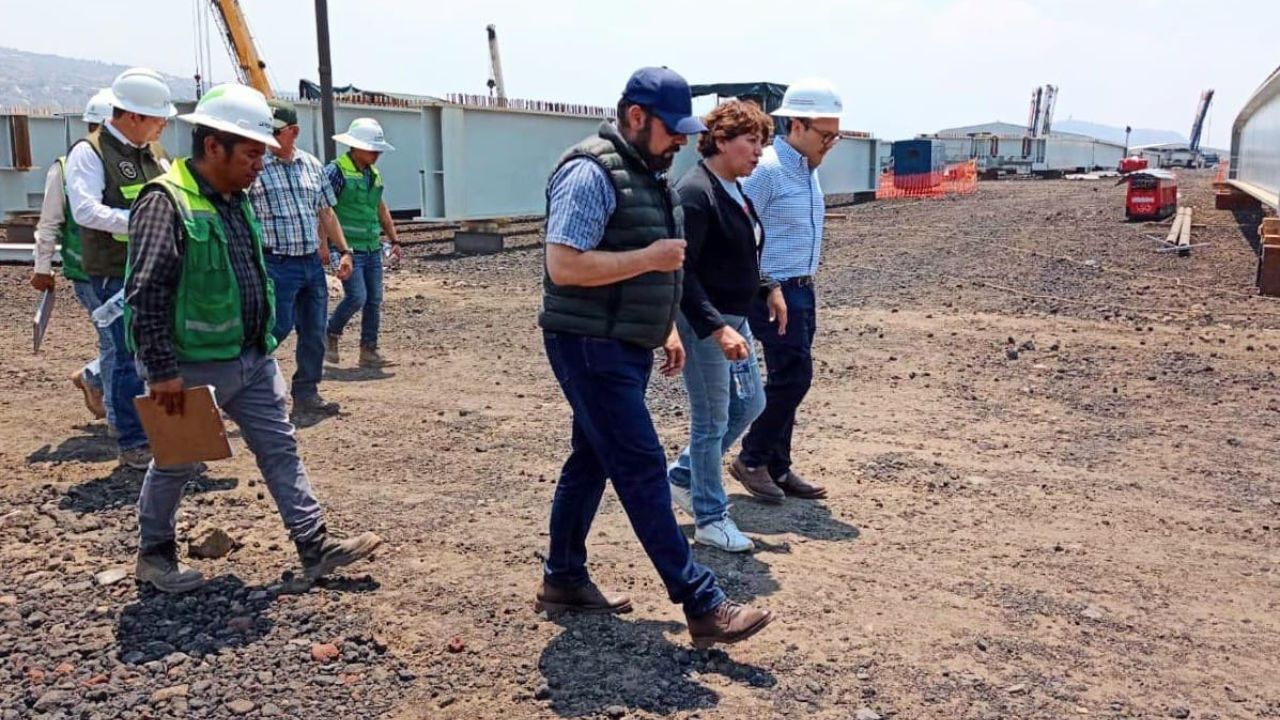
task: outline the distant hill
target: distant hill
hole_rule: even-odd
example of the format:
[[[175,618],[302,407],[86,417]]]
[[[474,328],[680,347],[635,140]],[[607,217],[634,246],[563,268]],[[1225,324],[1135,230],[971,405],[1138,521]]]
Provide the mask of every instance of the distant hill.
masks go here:
[[[109,86],[115,77],[129,66],[22,51],[10,48],[0,47],[0,107],[17,109],[80,110],[89,98],[101,88]],[[194,80],[163,74],[172,91],[175,99],[195,99]]]
[[[1061,120],[1053,123],[1052,130],[1060,132],[1066,132],[1086,135],[1111,142],[1123,144],[1125,140],[1124,128],[1077,120]],[[1129,141],[1131,147],[1145,145],[1167,143],[1186,143],[1189,139],[1176,131],[1142,128],[1133,128]]]

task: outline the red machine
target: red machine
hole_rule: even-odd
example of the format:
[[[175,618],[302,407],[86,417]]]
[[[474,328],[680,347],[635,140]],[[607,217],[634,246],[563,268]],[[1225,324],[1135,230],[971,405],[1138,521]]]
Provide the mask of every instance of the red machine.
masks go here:
[[[1127,183],[1126,208],[1126,217],[1130,220],[1140,220],[1159,219],[1170,216],[1177,211],[1177,177],[1174,173],[1160,169],[1150,169],[1133,172],[1122,178],[1121,182]]]
[[[1118,167],[1118,171],[1123,174],[1145,169],[1148,167],[1148,161],[1144,158],[1136,155],[1123,158],[1119,163]]]

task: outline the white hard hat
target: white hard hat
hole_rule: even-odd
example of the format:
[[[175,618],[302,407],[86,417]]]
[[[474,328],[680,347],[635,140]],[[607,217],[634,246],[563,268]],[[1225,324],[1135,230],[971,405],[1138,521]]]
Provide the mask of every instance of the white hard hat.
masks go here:
[[[190,124],[203,126],[237,135],[252,140],[264,143],[273,148],[280,147],[274,136],[273,113],[265,97],[254,88],[234,83],[225,83],[214,87],[204,94],[192,113],[181,115],[179,119]]]
[[[101,124],[112,115],[111,93],[109,89],[101,89],[87,102],[82,118],[85,123]]]
[[[385,141],[385,135],[379,122],[372,118],[359,118],[352,121],[347,131],[333,136],[334,140],[354,148],[369,151],[381,152],[394,151],[394,147]]]
[[[784,95],[781,106],[773,115],[784,117],[825,118],[839,118],[843,111],[843,105],[840,97],[832,84],[825,80],[814,78],[806,78],[795,82],[789,86]]]
[[[132,68],[120,74],[113,82],[109,92],[110,103],[113,107],[145,116],[171,118],[178,113],[171,103],[170,89],[157,72],[143,68]]]

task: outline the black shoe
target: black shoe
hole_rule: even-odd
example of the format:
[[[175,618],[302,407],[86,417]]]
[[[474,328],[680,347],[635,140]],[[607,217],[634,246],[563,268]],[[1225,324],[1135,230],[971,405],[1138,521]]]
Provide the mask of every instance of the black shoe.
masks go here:
[[[312,583],[336,569],[353,563],[370,555],[382,544],[381,538],[369,531],[352,538],[340,540],[330,535],[325,527],[321,527],[310,540],[295,542],[303,567],[304,576],[307,581]]]

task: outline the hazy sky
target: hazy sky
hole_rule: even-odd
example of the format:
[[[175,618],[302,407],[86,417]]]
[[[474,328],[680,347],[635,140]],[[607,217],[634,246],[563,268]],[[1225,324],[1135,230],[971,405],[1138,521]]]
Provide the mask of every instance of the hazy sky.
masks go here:
[[[666,64],[695,82],[769,80],[783,83],[808,75],[826,76],[843,92],[846,110],[843,126],[892,140],[943,127],[997,120],[1025,123],[1031,88],[1049,82],[1061,88],[1056,117],[1188,132],[1201,89],[1217,89],[1206,144],[1227,148],[1231,123],[1242,104],[1279,61],[1274,37],[1280,18],[1280,3],[1270,0],[797,0],[715,2],[536,0],[530,2],[369,0],[329,0],[335,83],[435,96],[453,92],[485,93],[488,67],[485,25],[497,24],[508,96],[596,104],[614,104],[629,72],[642,65]],[[132,0],[104,5],[101,0],[0,0],[0,46],[150,67],[189,77],[195,68],[193,12],[208,0]],[[299,77],[318,79],[313,4],[310,0],[240,0],[277,88],[295,89]],[[232,70],[219,39],[213,38],[214,79],[232,79]]]

